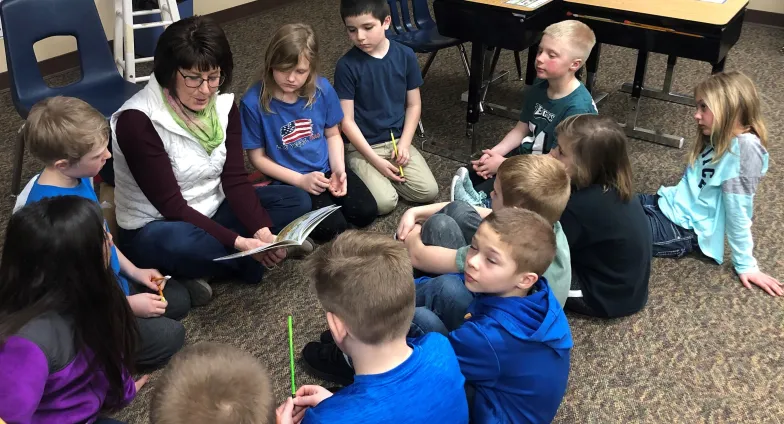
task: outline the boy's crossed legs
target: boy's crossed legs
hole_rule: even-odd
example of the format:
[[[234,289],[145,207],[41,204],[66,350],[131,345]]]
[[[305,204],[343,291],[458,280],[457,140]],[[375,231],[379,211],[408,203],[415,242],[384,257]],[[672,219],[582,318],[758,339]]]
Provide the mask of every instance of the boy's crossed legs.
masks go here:
[[[384,215],[389,213],[397,206],[398,194],[406,200],[418,203],[427,203],[433,201],[438,195],[439,189],[434,177],[425,159],[417,149],[411,146],[409,163],[403,168],[405,183],[394,183],[383,175],[360,153],[352,145],[348,145],[346,152],[346,163],[362,180],[373,195],[377,203],[379,215]],[[393,158],[394,151],[391,141],[371,146],[375,153],[384,159],[396,164]]]

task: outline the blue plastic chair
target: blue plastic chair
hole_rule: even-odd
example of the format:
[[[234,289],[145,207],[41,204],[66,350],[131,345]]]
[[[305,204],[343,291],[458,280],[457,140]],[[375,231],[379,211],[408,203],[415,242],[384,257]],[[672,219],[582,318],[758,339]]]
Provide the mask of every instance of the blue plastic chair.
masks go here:
[[[445,48],[456,47],[460,50],[461,56],[466,73],[470,75],[470,69],[465,48],[460,40],[453,38],[442,36],[438,31],[436,23],[430,14],[427,0],[413,0],[413,23],[410,19],[411,15],[408,0],[387,0],[390,8],[392,23],[387,31],[387,37],[411,48],[417,53],[430,54],[421,74],[424,79],[438,51]]]
[[[443,36],[438,32],[437,25],[430,13],[427,0],[412,0],[413,12],[413,21],[412,23],[408,0],[387,0],[391,13],[391,24],[387,32],[387,37],[409,47],[417,53],[430,54],[421,72],[424,80],[439,50],[456,46],[459,49],[465,72],[470,76],[470,69],[466,51],[461,41],[457,39]],[[424,128],[420,119],[418,127],[420,137],[424,137]]]
[[[124,80],[117,70],[94,0],[3,0],[0,4],[0,10],[12,100],[17,111],[22,118],[26,118],[32,106],[44,98],[61,95],[80,98],[94,107],[108,118],[129,98],[139,91],[140,87]],[[78,81],[64,87],[49,87],[45,82],[38,66],[33,46],[36,42],[54,36],[71,35],[76,38],[81,68],[81,77]],[[24,150],[24,141],[18,137],[11,189],[14,196],[19,190]]]

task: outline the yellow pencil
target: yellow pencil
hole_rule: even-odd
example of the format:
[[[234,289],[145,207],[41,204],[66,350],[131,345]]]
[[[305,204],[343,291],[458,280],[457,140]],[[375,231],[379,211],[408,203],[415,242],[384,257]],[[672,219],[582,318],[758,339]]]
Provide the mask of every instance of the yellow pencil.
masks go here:
[[[397,159],[398,155],[397,144],[394,136],[393,131],[390,131],[391,138],[394,154]],[[398,166],[400,174],[401,177],[405,177],[402,166]]]

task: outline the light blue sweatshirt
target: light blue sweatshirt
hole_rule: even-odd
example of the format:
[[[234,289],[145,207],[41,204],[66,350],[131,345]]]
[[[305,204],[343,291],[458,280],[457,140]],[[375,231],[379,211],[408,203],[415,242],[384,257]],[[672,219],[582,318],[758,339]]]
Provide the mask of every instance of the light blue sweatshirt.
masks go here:
[[[769,155],[756,135],[747,132],[732,139],[730,148],[718,161],[714,162],[715,149],[711,146],[707,146],[693,165],[688,166],[681,181],[675,187],[661,187],[657,193],[661,196],[657,204],[666,217],[675,224],[695,231],[702,252],[721,265],[724,255],[724,239],[726,234],[730,248],[732,261],[737,274],[759,271],[753,253],[753,243],[751,230],[753,209],[753,199],[761,177],[767,172]]]

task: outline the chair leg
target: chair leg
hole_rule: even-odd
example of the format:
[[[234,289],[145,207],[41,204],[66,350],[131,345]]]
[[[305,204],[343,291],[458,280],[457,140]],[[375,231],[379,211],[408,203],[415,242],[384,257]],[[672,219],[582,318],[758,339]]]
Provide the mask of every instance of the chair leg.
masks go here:
[[[417,130],[418,136],[424,138],[425,136],[424,128],[422,123],[421,118],[418,123],[418,127]]]
[[[490,87],[492,78],[495,71],[500,54],[501,48],[496,47],[492,58],[490,67],[488,75],[488,79],[481,96],[481,102],[484,102],[485,99]]]
[[[21,178],[23,163],[25,146],[23,133],[24,125],[23,123],[18,131],[15,149],[14,164],[12,173],[11,192],[11,196],[18,196],[20,189]]]
[[[427,60],[422,70],[422,78],[424,81],[424,79],[430,68],[435,58],[438,51],[436,50],[429,55]]]
[[[467,76],[470,78],[471,71],[467,55],[466,50],[463,44],[458,44],[457,48],[459,49],[463,66]]]
[[[522,81],[523,80],[522,73],[522,69],[520,56],[520,52],[518,51],[514,51],[514,55],[517,73],[518,77],[518,81]]]

